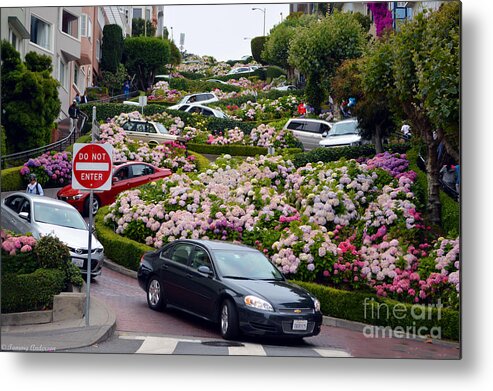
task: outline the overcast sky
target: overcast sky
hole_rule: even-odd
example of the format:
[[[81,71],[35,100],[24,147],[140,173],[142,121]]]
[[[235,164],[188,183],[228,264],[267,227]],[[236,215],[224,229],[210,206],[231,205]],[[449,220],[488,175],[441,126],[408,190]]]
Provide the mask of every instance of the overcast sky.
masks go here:
[[[261,4],[197,5],[165,6],[164,10],[165,18],[165,25],[170,33],[172,32],[175,43],[180,47],[180,33],[185,34],[184,44],[183,48],[189,53],[201,55],[211,55],[218,60],[240,59],[244,55],[251,55],[250,38],[263,35],[264,17],[265,8],[265,29],[266,35],[273,26],[280,23],[281,19],[286,17],[289,12],[289,4]],[[252,8],[259,8],[262,10],[252,10]]]

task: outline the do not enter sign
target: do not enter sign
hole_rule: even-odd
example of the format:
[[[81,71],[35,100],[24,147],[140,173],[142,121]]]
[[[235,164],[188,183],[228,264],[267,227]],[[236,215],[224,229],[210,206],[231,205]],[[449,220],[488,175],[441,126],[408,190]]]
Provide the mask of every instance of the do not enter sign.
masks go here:
[[[82,190],[107,190],[111,189],[112,181],[112,145],[108,144],[87,144],[75,143],[73,150],[72,175],[72,188]]]

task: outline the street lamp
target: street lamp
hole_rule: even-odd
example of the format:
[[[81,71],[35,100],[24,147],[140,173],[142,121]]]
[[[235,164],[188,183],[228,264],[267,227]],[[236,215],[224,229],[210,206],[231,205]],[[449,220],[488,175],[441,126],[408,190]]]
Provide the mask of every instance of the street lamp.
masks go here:
[[[265,36],[265,24],[266,12],[266,8],[260,9],[262,8],[252,8],[252,10],[258,10],[262,12],[263,12],[263,36]]]

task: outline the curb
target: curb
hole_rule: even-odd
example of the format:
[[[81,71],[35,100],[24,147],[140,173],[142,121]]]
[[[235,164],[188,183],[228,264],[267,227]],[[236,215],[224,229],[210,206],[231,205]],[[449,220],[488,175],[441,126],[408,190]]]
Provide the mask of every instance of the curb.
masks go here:
[[[349,320],[323,315],[322,325],[336,327],[363,333],[366,328],[380,327],[378,326]],[[432,344],[460,348],[460,342],[446,340],[442,340],[429,338],[400,336],[392,329],[391,334],[391,338],[402,339],[407,339],[430,343]],[[106,258],[104,260],[104,266],[112,270],[133,278],[137,278],[137,272],[128,269]]]

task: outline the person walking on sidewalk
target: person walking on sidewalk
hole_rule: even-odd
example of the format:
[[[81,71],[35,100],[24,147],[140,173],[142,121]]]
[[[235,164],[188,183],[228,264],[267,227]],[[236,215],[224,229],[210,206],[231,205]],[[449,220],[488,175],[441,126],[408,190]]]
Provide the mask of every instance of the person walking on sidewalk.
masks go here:
[[[36,175],[32,172],[29,176],[30,183],[28,184],[26,189],[26,193],[30,194],[34,194],[44,196],[44,192],[41,186],[37,181]]]
[[[79,110],[77,106],[77,102],[74,98],[74,100],[72,104],[69,108],[68,112],[70,119],[70,131],[76,127],[78,118]]]

